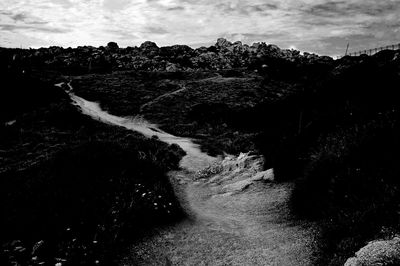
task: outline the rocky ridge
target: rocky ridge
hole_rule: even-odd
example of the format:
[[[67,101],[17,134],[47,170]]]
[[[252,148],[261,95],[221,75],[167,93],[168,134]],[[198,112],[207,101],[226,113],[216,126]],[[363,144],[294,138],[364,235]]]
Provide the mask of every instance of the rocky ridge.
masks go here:
[[[0,58],[15,64],[42,66],[54,70],[59,70],[72,73],[82,73],[105,72],[112,70],[133,70],[156,71],[167,71],[171,72],[180,71],[207,70],[214,70],[251,67],[255,68],[258,62],[266,58],[283,60],[300,64],[318,61],[334,61],[330,57],[307,53],[301,54],[298,50],[288,49],[281,49],[277,46],[263,42],[250,45],[237,41],[233,43],[220,37],[214,46],[202,47],[194,49],[186,45],[175,45],[163,47],[158,47],[156,43],[149,41],[144,42],[138,47],[120,48],[117,43],[111,42],[105,47],[80,46],[76,48],[67,48],[52,46],[48,48],[30,49],[15,49],[14,53],[7,53],[4,48],[0,50]],[[267,67],[263,63],[261,66]]]

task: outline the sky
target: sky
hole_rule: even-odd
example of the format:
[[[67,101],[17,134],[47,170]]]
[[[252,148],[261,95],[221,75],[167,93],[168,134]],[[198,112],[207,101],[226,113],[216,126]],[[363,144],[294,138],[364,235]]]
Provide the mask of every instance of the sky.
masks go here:
[[[277,45],[282,48],[290,48],[332,56],[344,54],[348,43],[350,43],[349,51],[355,51],[400,43],[400,0],[349,0],[345,1],[333,0],[232,0],[228,1],[208,0],[0,0],[0,47],[15,47],[32,48],[53,46],[74,47],[82,45],[102,46],[113,40],[121,47],[136,46],[147,40],[155,41],[159,46],[178,44],[186,44],[194,48],[213,45],[219,37],[250,44],[257,42],[264,42]]]

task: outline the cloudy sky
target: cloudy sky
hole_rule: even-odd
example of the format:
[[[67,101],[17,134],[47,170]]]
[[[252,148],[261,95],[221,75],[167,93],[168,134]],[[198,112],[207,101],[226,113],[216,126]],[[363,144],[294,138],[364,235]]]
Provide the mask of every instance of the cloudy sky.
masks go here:
[[[376,47],[382,45],[400,43],[400,0],[264,0],[232,0],[228,1],[210,0],[0,0],[0,47],[37,47],[55,45],[66,47],[70,46],[87,45],[99,46],[115,40],[120,46],[136,46],[146,40],[153,40],[160,46],[176,44],[187,44],[193,47],[213,45],[218,37],[224,37],[232,41],[238,40],[249,44],[259,41],[276,44],[283,48],[296,48],[302,51],[309,51],[321,54],[336,55],[344,53],[347,43],[350,42],[350,51]]]

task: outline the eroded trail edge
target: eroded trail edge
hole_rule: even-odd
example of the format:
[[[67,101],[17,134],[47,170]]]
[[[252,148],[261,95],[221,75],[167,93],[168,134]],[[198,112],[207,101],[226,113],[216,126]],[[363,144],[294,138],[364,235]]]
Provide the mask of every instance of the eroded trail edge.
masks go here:
[[[82,113],[102,122],[136,131],[148,137],[156,136],[163,142],[179,145],[188,154],[179,162],[182,170],[170,173],[171,182],[177,186],[177,191],[182,192],[178,196],[189,217],[176,225],[162,229],[155,234],[132,246],[121,261],[120,265],[313,265],[315,260],[317,227],[312,223],[295,220],[289,213],[288,198],[293,185],[289,183],[278,184],[271,182],[273,172],[262,170],[262,158],[245,154],[223,158],[214,158],[200,151],[200,147],[188,138],[177,137],[161,130],[157,126],[141,118],[131,118],[114,116],[101,109],[98,103],[88,101],[74,94],[72,86],[68,83],[68,93],[73,103],[80,109]]]

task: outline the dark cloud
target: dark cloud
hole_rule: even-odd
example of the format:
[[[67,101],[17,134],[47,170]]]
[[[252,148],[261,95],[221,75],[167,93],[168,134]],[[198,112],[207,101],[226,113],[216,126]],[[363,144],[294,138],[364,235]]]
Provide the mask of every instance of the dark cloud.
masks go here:
[[[256,12],[262,12],[270,10],[275,10],[279,9],[279,6],[277,4],[267,3],[266,4],[252,5],[249,8]]]
[[[130,39],[139,39],[139,37],[135,34],[134,33],[122,30],[117,30],[109,29],[105,31],[109,33],[110,33],[116,37],[117,39],[121,39],[125,40]]]
[[[145,33],[156,34],[165,34],[169,33],[166,29],[158,26],[147,26],[145,27],[143,32]]]
[[[0,30],[3,31],[16,32],[14,31],[22,30],[38,32],[57,33],[67,33],[71,31],[72,30],[67,29],[57,28],[40,26],[32,25],[23,25],[5,24],[0,24]]]
[[[169,11],[181,11],[185,10],[185,8],[181,6],[175,6],[177,7],[172,7],[166,9]]]
[[[278,5],[273,4],[269,3],[265,3],[267,4],[249,5],[243,6],[241,9],[241,13],[244,15],[248,15],[255,14],[263,16],[267,16],[270,15],[270,11],[277,10],[279,9]]]
[[[3,15],[9,16],[13,14],[12,13],[8,11],[6,11],[0,10],[0,14]]]
[[[348,17],[358,14],[363,14],[373,16],[381,16],[399,10],[400,4],[389,1],[383,1],[375,3],[364,1],[366,2],[355,2],[351,3],[346,1],[329,1],[319,4],[303,6],[300,10],[307,15],[321,17]]]
[[[324,18],[317,19],[313,18],[304,18],[299,25],[300,26],[302,26],[306,28],[310,26],[314,26],[318,27],[325,26],[339,26],[343,23],[337,21],[331,20]]]
[[[221,3],[216,5],[216,10],[218,10],[225,14],[234,15],[238,15],[249,16],[253,14],[261,15],[264,16],[269,15],[269,11],[279,9],[279,5],[270,3],[258,4],[243,4],[243,3],[236,5],[232,5],[229,3]]]
[[[372,22],[367,25],[365,25],[362,27],[366,30],[371,30],[376,29],[392,31],[400,31],[400,21],[390,21],[388,22],[383,23],[381,22]]]
[[[24,21],[28,18],[25,14],[21,13],[18,13],[18,14],[11,16],[14,21]]]
[[[309,15],[324,17],[331,17],[344,16],[348,15],[348,13],[352,11],[345,7],[346,3],[345,1],[328,1],[328,2],[305,7],[302,11]]]
[[[50,22],[42,21],[29,21],[29,23],[27,24],[34,25],[45,25],[49,23]]]
[[[43,21],[35,17],[33,17],[26,13],[17,13],[15,14],[11,12],[1,11],[0,10],[0,15],[2,15],[11,19],[16,23],[24,23],[30,25],[43,25],[49,23],[47,22]]]
[[[365,2],[355,3],[351,3],[346,7],[354,13],[360,13],[372,16],[380,16],[399,11],[400,9],[400,3],[398,2],[396,3],[392,1],[381,1],[378,3]]]
[[[239,11],[238,9],[231,6],[230,3],[220,3],[215,6],[215,9],[225,14],[230,14],[235,13]]]

